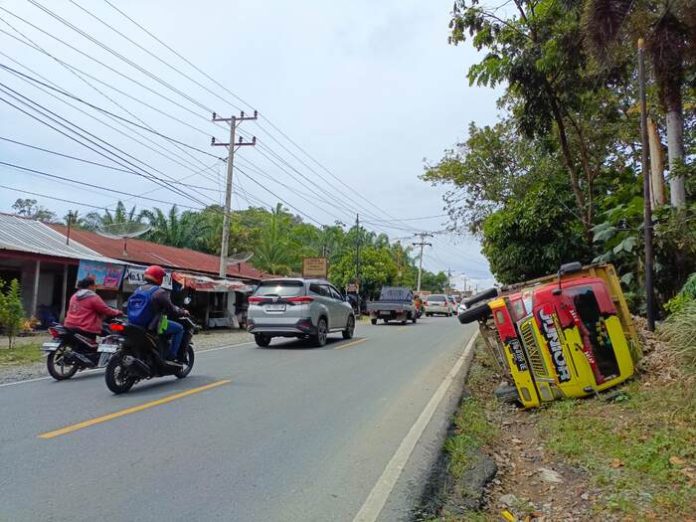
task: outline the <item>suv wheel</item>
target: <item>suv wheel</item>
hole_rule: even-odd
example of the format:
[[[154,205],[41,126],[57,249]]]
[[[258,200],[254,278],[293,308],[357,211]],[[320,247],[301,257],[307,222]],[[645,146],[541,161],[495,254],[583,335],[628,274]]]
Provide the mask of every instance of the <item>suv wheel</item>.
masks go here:
[[[263,334],[255,334],[254,336],[256,344],[260,347],[265,347],[269,346],[271,339],[272,338]]]
[[[349,339],[353,338],[355,329],[355,319],[353,315],[349,316],[346,328],[342,333],[344,339]]]
[[[326,319],[322,317],[319,320],[317,327],[317,333],[313,336],[314,344],[319,347],[322,347],[326,345],[328,333],[328,328]]]

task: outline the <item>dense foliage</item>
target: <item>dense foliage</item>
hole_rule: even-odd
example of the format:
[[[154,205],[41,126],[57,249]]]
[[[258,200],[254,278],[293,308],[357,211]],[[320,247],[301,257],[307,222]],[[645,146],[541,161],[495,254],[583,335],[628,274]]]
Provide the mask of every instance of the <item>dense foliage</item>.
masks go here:
[[[452,218],[482,238],[483,250],[499,282],[510,283],[554,272],[560,263],[570,261],[611,261],[617,266],[635,309],[642,308],[643,252],[643,203],[640,126],[637,98],[635,43],[639,35],[645,38],[649,74],[648,105],[661,147],[669,152],[667,192],[678,190],[677,177],[685,187],[685,198],[672,198],[672,205],[654,204],[655,263],[658,298],[663,303],[675,294],[696,266],[696,179],[694,161],[696,133],[696,59],[694,34],[696,13],[678,2],[614,0],[587,0],[583,2],[557,2],[553,0],[514,0],[494,10],[474,0],[455,0],[450,27],[450,42],[456,44],[469,41],[484,57],[469,68],[469,83],[505,89],[498,105],[503,111],[499,122],[485,127],[471,123],[467,140],[446,153],[440,162],[427,164],[422,180],[449,187],[445,200]],[[664,183],[662,171],[652,174],[652,183]]]
[[[14,340],[19,333],[24,322],[25,318],[21,297],[21,289],[17,279],[13,279],[8,285],[4,281],[0,280],[0,326],[4,334],[8,339],[8,347],[13,348]]]

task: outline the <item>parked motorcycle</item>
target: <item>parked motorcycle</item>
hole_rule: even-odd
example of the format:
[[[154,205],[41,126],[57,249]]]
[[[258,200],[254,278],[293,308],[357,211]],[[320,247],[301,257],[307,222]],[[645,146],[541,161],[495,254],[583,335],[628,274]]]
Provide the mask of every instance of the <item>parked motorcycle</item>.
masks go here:
[[[47,329],[52,337],[51,341],[42,344],[42,350],[47,357],[47,369],[50,375],[57,381],[69,379],[79,371],[88,369],[101,368],[106,366],[110,357],[110,353],[98,351],[99,343],[60,324],[54,323]],[[105,328],[101,342],[110,342],[110,331]]]
[[[105,378],[107,386],[113,393],[118,394],[128,392],[134,384],[142,380],[171,375],[184,379],[191,371],[194,363],[194,354],[192,336],[201,329],[188,316],[176,320],[184,327],[184,336],[175,361],[167,361],[166,356],[169,349],[170,338],[158,335],[143,328],[120,321],[116,321],[110,326],[116,342],[101,344],[99,348],[100,353],[107,354],[110,358],[105,370]]]

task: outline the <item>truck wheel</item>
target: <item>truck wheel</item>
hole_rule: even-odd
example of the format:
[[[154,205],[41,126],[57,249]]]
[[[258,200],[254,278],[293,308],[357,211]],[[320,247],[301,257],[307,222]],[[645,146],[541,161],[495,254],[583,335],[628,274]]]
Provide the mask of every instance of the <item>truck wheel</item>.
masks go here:
[[[465,310],[458,316],[460,323],[465,324],[470,323],[475,321],[484,320],[489,316],[491,312],[489,306],[486,304],[481,304]]]
[[[371,319],[371,323],[372,325],[376,325],[377,323],[377,319],[373,319],[375,318]]]

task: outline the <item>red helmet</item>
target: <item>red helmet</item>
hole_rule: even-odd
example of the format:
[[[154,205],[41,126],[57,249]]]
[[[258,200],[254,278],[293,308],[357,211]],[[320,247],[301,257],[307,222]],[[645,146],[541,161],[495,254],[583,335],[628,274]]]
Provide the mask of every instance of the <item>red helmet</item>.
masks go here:
[[[166,274],[165,270],[160,266],[156,265],[152,265],[147,268],[144,273],[144,279],[157,285],[161,285]]]

